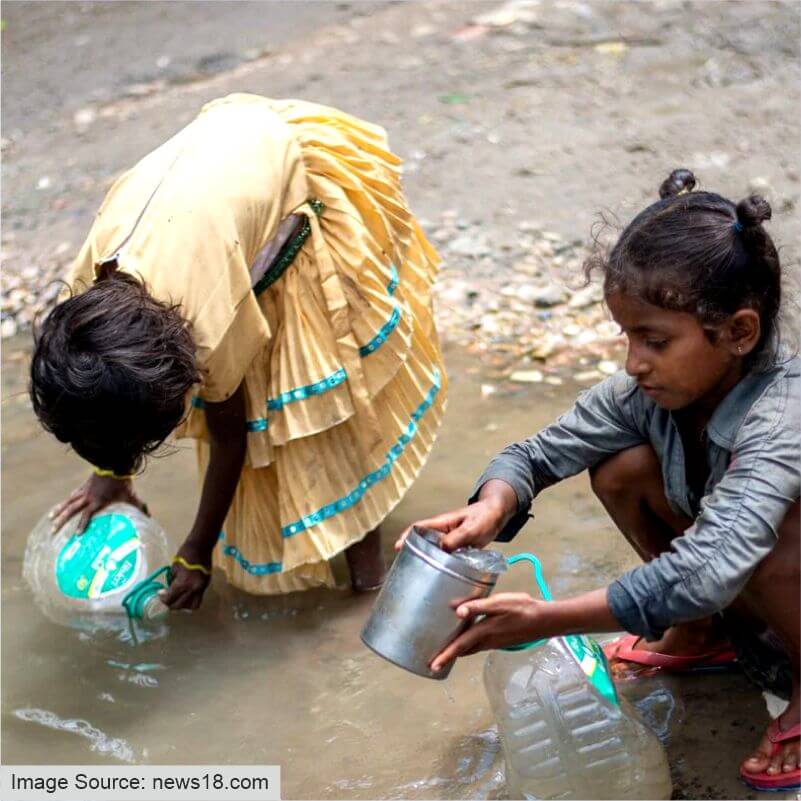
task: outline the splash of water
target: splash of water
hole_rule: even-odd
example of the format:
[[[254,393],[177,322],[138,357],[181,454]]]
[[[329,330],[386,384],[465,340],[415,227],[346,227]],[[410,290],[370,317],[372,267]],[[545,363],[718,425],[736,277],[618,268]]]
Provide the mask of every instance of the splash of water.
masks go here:
[[[135,755],[131,746],[123,739],[111,737],[82,719],[64,719],[46,710],[34,708],[16,709],[14,713],[18,719],[28,722],[35,723],[54,730],[73,733],[90,741],[90,750],[111,756],[121,761],[131,763],[135,762]]]

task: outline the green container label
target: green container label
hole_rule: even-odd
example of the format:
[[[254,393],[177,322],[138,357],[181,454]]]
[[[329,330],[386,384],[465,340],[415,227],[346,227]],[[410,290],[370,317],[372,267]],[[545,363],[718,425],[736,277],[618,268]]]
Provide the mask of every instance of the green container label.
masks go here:
[[[55,571],[58,587],[65,596],[81,599],[98,599],[125,589],[133,583],[138,571],[140,560],[140,538],[134,525],[129,518],[120,513],[94,516],[84,533],[80,536],[74,535],[65,543],[56,561]]]
[[[590,681],[604,698],[618,706],[619,702],[616,691],[609,672],[608,663],[600,646],[592,639],[582,635],[567,635],[562,638],[565,642],[583,671]]]

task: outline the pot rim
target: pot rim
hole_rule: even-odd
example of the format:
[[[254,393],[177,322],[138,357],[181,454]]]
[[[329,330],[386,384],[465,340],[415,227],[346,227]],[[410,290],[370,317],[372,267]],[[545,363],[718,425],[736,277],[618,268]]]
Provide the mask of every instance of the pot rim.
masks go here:
[[[482,571],[473,567],[463,560],[444,551],[437,544],[441,537],[441,533],[431,529],[414,526],[404,544],[411,551],[442,571],[456,578],[485,586],[494,587],[499,574],[489,571]]]

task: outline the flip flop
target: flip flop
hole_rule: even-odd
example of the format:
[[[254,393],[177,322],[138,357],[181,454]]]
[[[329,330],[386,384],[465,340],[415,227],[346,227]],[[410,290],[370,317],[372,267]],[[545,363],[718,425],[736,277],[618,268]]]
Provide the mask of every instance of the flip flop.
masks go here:
[[[793,791],[801,789],[801,768],[797,768],[793,771],[770,774],[765,771],[758,773],[747,772],[741,768],[740,773],[741,780],[750,787],[758,791],[776,792],[781,791]],[[801,736],[801,724],[796,725],[785,731],[780,731],[778,719],[774,719],[766,732],[772,745],[771,756],[775,755],[780,749],[782,742]]]
[[[690,656],[669,655],[635,648],[642,638],[635,635],[625,635],[607,644],[602,648],[609,661],[618,660],[660,669],[670,672],[685,673],[715,671],[729,669],[736,661],[736,654],[729,646],[708,653]]]

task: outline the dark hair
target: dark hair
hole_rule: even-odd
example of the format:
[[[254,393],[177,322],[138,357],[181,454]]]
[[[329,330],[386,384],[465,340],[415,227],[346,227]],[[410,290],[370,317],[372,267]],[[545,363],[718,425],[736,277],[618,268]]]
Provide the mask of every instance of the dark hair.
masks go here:
[[[83,293],[72,296],[55,306],[35,333],[35,344],[30,373],[30,393],[34,410],[43,426],[61,441],[70,443],[78,454],[96,466],[126,475],[139,469],[145,456],[158,448],[184,417],[188,390],[199,378],[189,323],[179,314],[178,307],[159,302],[149,294],[144,284],[132,275],[113,270],[107,273]]]
[[[659,186],[660,199],[638,214],[626,228],[608,255],[599,249],[586,261],[585,270],[588,277],[595,268],[603,272],[605,293],[620,292],[637,296],[656,306],[695,314],[702,324],[716,325],[741,308],[751,308],[758,312],[761,325],[761,337],[749,359],[749,368],[772,362],[778,343],[778,319],[781,303],[781,268],[778,253],[762,223],[771,218],[771,206],[760,195],[752,195],[736,204],[715,193],[692,190],[697,181],[690,170],[677,169]]]

